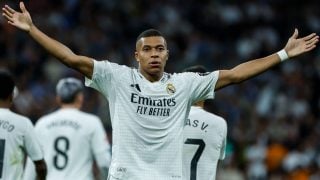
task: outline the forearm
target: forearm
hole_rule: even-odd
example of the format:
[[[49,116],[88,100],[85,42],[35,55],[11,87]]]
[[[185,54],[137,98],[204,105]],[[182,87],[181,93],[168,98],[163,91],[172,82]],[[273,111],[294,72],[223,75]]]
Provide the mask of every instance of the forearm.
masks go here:
[[[70,59],[70,57],[74,56],[75,54],[67,47],[61,43],[51,38],[38,29],[35,25],[32,25],[30,28],[29,32],[30,36],[44,48],[51,54],[64,64],[70,67],[71,66],[72,68],[72,63],[73,63]]]
[[[215,90],[217,90],[232,84],[235,84],[240,83],[257,75],[263,72],[280,63],[280,58],[276,53],[266,57],[253,60],[243,63],[237,66],[230,70],[220,70],[219,73],[219,77],[217,82],[215,86]]]
[[[276,53],[266,57],[253,60],[243,63],[233,68],[231,71],[236,75],[235,82],[232,83],[239,83],[260,74],[281,62],[279,57]]]

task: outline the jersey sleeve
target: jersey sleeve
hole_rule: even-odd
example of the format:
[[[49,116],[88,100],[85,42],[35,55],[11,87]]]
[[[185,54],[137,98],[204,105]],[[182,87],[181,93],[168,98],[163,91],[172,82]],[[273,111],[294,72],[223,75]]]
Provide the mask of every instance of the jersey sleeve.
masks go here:
[[[126,66],[122,66],[115,63],[112,63],[106,60],[102,61],[100,61],[94,60],[94,65],[92,78],[90,79],[86,77],[85,78],[85,85],[89,87],[93,88],[97,90],[108,97],[109,97],[110,93],[110,91],[112,88],[112,83],[114,79],[118,77],[117,75],[122,72],[122,69]]]
[[[95,123],[94,131],[93,132],[91,144],[92,150],[94,156],[98,166],[101,167],[109,167],[111,159],[110,148],[110,146],[107,135],[100,120],[101,119],[97,119]]]
[[[213,99],[214,97],[214,89],[219,75],[219,71],[214,71],[210,73],[198,73],[188,72],[189,75],[190,73],[191,79],[191,83],[190,88],[191,86],[191,93],[192,103],[196,103],[195,102],[207,99]]]
[[[31,159],[31,160],[36,161],[40,160],[44,158],[43,151],[41,148],[38,138],[36,135],[35,130],[30,120],[28,118],[26,125],[26,129],[24,135],[24,144],[27,154]]]

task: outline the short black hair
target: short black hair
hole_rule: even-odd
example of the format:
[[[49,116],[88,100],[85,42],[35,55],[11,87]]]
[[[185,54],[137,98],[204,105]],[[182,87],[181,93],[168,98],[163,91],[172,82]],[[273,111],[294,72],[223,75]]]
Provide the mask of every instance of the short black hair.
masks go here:
[[[162,33],[159,31],[155,29],[149,29],[144,31],[137,37],[136,42],[138,42],[141,38],[148,37],[159,36],[164,37]]]
[[[1,100],[5,100],[12,95],[14,88],[15,84],[14,79],[12,75],[8,70],[4,69],[0,69],[0,83],[2,87],[0,89],[0,98]]]
[[[56,92],[57,96],[59,96],[62,103],[64,103],[69,104],[74,102],[76,98],[77,94],[83,91],[83,85],[81,81],[77,79],[72,77],[67,77],[69,78],[64,78],[58,81],[56,88]]]
[[[187,68],[184,69],[183,72],[190,72],[201,73],[205,73],[209,71],[203,66],[201,65],[194,65],[196,66],[191,66]]]

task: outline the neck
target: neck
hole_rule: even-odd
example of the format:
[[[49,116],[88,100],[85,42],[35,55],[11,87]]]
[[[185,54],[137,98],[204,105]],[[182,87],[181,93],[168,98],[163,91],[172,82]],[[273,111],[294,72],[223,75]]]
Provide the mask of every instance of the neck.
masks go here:
[[[0,108],[7,108],[7,109],[11,107],[11,102],[5,101],[0,101]]]
[[[154,74],[150,74],[145,72],[140,69],[139,68],[139,72],[149,81],[152,82],[156,82],[160,80],[163,75],[163,72],[161,72]]]
[[[73,108],[74,109],[80,109],[80,106],[76,104],[62,104],[61,107],[61,109]]]
[[[196,103],[193,105],[199,107],[204,108],[204,101],[200,101]]]

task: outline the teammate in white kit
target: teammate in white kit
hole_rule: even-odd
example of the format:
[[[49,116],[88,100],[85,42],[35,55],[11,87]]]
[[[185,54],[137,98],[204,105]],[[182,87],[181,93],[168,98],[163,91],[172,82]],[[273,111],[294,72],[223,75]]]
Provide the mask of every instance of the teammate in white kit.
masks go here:
[[[9,109],[12,103],[14,91],[14,81],[12,75],[7,71],[0,69],[0,83],[3,85],[0,89],[0,180],[19,180],[22,178],[24,159],[25,161],[25,152],[32,160],[36,164],[35,169],[37,173],[39,179],[44,180],[46,176],[46,165],[43,158],[43,153],[34,131],[34,128],[31,121],[26,117],[17,114],[13,112]]]
[[[214,90],[222,88],[231,84],[239,83],[261,73],[286,59],[302,54],[315,48],[319,37],[314,33],[299,39],[297,29],[289,40],[284,49],[267,57],[254,60],[241,64],[230,70],[215,71],[204,76],[200,76],[196,73],[187,73],[169,74],[164,72],[164,68],[169,56],[166,40],[159,31],[151,29],[143,32],[137,39],[135,57],[139,64],[139,69],[122,66],[107,60],[99,61],[92,58],[75,54],[66,46],[46,35],[33,24],[30,14],[26,9],[23,2],[20,2],[21,13],[6,5],[3,9],[3,16],[7,19],[8,23],[25,31],[50,53],[63,63],[86,76],[86,85],[94,88],[101,92],[108,100],[113,130],[112,160],[109,172],[109,179],[115,179],[120,180],[124,179],[137,180],[145,179],[160,180],[175,180],[182,179],[182,162],[183,130],[184,124],[188,116],[191,105],[195,102],[214,97]]]
[[[216,177],[216,173],[218,161],[224,159],[225,155],[226,142],[227,134],[227,126],[226,122],[223,118],[218,116],[203,109],[204,107],[204,101],[199,101],[194,104],[191,108],[189,116],[185,124],[184,133],[183,161],[184,167],[184,171],[183,175],[185,180],[214,180]],[[185,72],[196,72],[204,76],[207,72],[203,66],[193,66],[186,69],[185,68]]]
[[[95,160],[100,170],[101,179],[106,179],[111,157],[110,152],[110,146],[107,139],[106,133],[100,120],[97,116],[83,112],[79,110],[83,103],[83,84],[78,79],[72,78],[64,78],[59,81],[56,88],[57,98],[61,108],[56,111],[44,116],[38,120],[35,127],[37,135],[44,150],[44,155],[48,169],[47,180],[90,180],[94,179],[93,169],[92,168]],[[24,180],[35,180],[34,173],[31,168],[33,164],[28,160],[26,171],[24,175]]]

